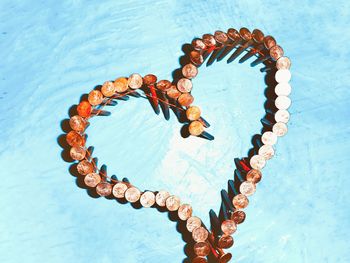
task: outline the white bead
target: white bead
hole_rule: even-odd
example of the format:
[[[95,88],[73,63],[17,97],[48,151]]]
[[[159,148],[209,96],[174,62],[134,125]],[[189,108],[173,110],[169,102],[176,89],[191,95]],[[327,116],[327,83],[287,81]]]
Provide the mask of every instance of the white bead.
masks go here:
[[[291,103],[291,101],[289,97],[285,96],[278,96],[275,101],[275,106],[279,109],[288,109],[290,107]]]
[[[289,121],[290,117],[289,111],[281,109],[283,110],[278,110],[275,114],[274,119],[275,117],[276,122],[280,122],[287,123]]]
[[[288,83],[290,81],[291,77],[291,72],[287,69],[280,69],[282,70],[278,70],[275,75],[275,78],[278,83]]]
[[[265,166],[266,162],[265,158],[262,156],[258,155],[254,155],[250,160],[250,164],[252,168],[259,170],[260,170]]]
[[[267,160],[271,159],[274,155],[275,152],[272,146],[270,145],[264,145],[259,148],[258,154],[262,156]]]
[[[276,85],[275,90],[276,95],[280,96],[285,95],[283,96],[288,96],[291,92],[291,87],[289,83],[280,83]]]
[[[287,133],[288,129],[287,125],[285,123],[281,122],[278,122],[274,124],[272,128],[274,134],[275,134],[280,137],[285,135]]]
[[[270,145],[274,145],[277,141],[277,135],[270,131],[266,131],[268,132],[264,132],[261,139],[264,145],[265,144]]]

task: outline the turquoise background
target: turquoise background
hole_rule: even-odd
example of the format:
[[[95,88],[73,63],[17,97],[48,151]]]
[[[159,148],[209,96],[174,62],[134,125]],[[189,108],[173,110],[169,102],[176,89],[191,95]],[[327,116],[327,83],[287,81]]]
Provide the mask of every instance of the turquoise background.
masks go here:
[[[234,236],[236,245],[231,249],[235,262],[253,263],[268,262],[329,262],[350,263],[350,224],[349,177],[350,122],[349,47],[350,5],[348,1],[260,1],[160,1],[8,1],[0,0],[0,165],[1,169],[0,200],[0,262],[51,262],[99,263],[120,262],[182,262],[185,258],[184,250],[185,243],[176,228],[176,222],[170,221],[166,213],[160,213],[155,209],[136,209],[105,198],[93,198],[75,184],[76,178],[68,172],[70,164],[63,161],[57,139],[62,133],[60,122],[67,118],[69,106],[79,103],[80,96],[107,80],[137,72],[143,75],[151,72],[170,80],[172,71],[179,67],[182,45],[203,34],[235,27],[259,28],[276,37],[293,63],[291,120],[288,135],[278,141],[275,157],[264,170],[264,177],[247,210],[247,219]],[[133,98],[113,108],[111,117],[94,119],[88,130],[88,144],[93,145],[100,164],[107,163],[109,174],[125,177],[142,189],[167,189],[193,205],[195,214],[208,223],[208,209],[219,210],[220,191],[232,177],[234,158],[245,156],[251,147],[251,137],[262,129],[259,120],[264,116],[264,76],[257,67],[251,68],[248,62],[240,65],[236,61],[228,65],[223,61],[210,67],[202,67],[194,83],[195,104],[201,106],[205,118],[213,125],[207,130],[216,137],[212,142],[197,138],[182,138],[179,132],[181,125],[172,113],[169,121],[154,113],[146,100]]]

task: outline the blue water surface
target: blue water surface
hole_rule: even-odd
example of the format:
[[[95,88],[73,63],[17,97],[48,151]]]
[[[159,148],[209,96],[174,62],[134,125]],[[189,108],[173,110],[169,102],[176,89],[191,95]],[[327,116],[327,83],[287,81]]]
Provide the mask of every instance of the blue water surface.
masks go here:
[[[69,164],[62,159],[58,137],[62,134],[61,121],[67,118],[69,106],[79,103],[80,96],[107,80],[137,72],[143,75],[151,72],[170,80],[172,71],[179,67],[179,59],[183,54],[182,45],[203,34],[235,27],[259,28],[275,37],[293,62],[291,121],[288,134],[277,143],[275,158],[264,168],[264,176],[247,209],[247,218],[234,236],[235,244],[231,250],[235,262],[254,263],[280,262],[301,263],[350,263],[350,203],[349,199],[350,99],[349,50],[350,2],[345,0],[274,1],[270,0],[233,1],[227,0],[205,1],[146,0],[140,1],[86,1],[72,0],[20,1],[0,0],[0,165],[1,169],[0,200],[0,263],[62,262],[87,263],[181,262],[185,259],[184,242],[175,222],[155,209],[135,209],[130,205],[103,198],[94,198],[76,185],[76,178],[69,173]],[[182,126],[172,113],[169,121],[154,113],[147,100],[133,98],[112,108],[112,116],[93,119],[88,131],[88,145],[93,145],[100,164],[107,164],[109,174],[127,178],[142,189],[167,189],[192,205],[195,213],[208,225],[208,210],[219,211],[220,189],[226,188],[227,180],[233,177],[234,158],[245,156],[251,147],[251,137],[262,130],[260,120],[265,114],[264,77],[259,68],[235,62],[228,65],[223,61],[210,67],[201,67],[199,76],[193,81],[195,101],[211,125],[208,131],[215,136],[214,142],[192,137],[184,139],[179,132]]]

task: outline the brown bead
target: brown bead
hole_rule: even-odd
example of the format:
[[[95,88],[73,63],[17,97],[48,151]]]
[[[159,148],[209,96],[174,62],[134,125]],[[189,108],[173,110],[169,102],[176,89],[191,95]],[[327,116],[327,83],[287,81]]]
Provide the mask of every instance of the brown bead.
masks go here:
[[[85,144],[85,138],[81,135],[75,131],[70,131],[66,136],[66,140],[69,145],[73,147],[84,146]]]
[[[166,199],[166,206],[169,211],[174,211],[178,210],[178,209],[180,206],[180,201],[179,197],[178,197],[174,195],[170,196]]]
[[[207,48],[208,48],[212,47],[216,45],[216,41],[213,35],[209,34],[204,34],[202,37],[203,41]]]
[[[233,246],[234,241],[232,237],[233,236],[227,235],[223,235],[218,239],[217,243],[218,247],[219,247],[223,249],[227,249]]]
[[[84,179],[84,183],[89,187],[95,187],[101,182],[101,178],[99,174],[95,173],[91,173],[87,175],[86,175]]]
[[[167,96],[173,99],[178,99],[179,97],[182,93],[177,89],[175,85],[171,85],[170,89],[167,92]]]
[[[201,111],[199,107],[195,106],[193,106],[189,107],[186,111],[186,115],[188,119],[188,120],[193,121],[197,120],[199,119],[201,115]]]
[[[136,73],[135,73],[131,75],[130,74],[128,81],[128,86],[132,89],[137,89],[141,88],[141,87],[143,84],[143,79],[141,75]]]
[[[217,42],[221,44],[225,44],[228,40],[228,38],[227,34],[222,31],[219,30],[214,33],[214,37],[216,41]]]
[[[231,217],[231,221],[232,220],[237,224],[239,224],[243,223],[246,217],[246,215],[244,211],[240,210],[236,210],[236,211],[232,213]]]
[[[82,160],[77,166],[77,170],[79,174],[84,175],[86,175],[93,172],[94,171],[94,167],[92,163],[86,160]]]
[[[121,93],[122,93],[128,90],[128,82],[127,78],[123,77],[119,77],[121,78],[117,78],[114,82],[114,84],[116,91],[116,92]]]
[[[192,84],[191,80],[190,80],[186,78],[180,78],[182,79],[178,80],[177,84],[177,88],[180,92],[185,93],[191,92],[192,88]]]
[[[197,38],[192,41],[192,45],[195,50],[201,51],[205,49],[206,47],[206,46],[203,41],[202,39]]]
[[[178,215],[180,219],[184,221],[191,217],[192,215],[192,207],[188,204],[183,204],[179,207],[178,211]]]
[[[253,40],[257,43],[262,43],[264,40],[264,34],[261,30],[257,29],[254,29],[252,33],[252,36]]]
[[[260,171],[256,169],[252,169],[247,173],[246,178],[246,180],[251,182],[255,184],[261,181],[262,175],[261,171]]]
[[[283,48],[278,45],[273,46],[270,50],[270,55],[273,60],[276,61],[281,57],[282,57],[284,53]]]
[[[193,257],[192,263],[207,263],[208,261],[207,262],[206,258],[198,256],[194,258]]]
[[[243,27],[243,29],[242,27],[239,31],[239,33],[241,37],[244,41],[248,41],[252,39],[252,35],[250,31],[251,30],[247,30],[249,29]]]
[[[192,237],[195,242],[203,242],[207,240],[209,234],[207,230],[203,227],[199,227],[195,228],[192,232]]]
[[[229,262],[232,258],[232,254],[230,253],[225,253],[227,254],[223,254],[219,256],[218,263],[225,263]]]
[[[127,185],[121,182],[118,182],[118,183],[114,185],[112,192],[115,197],[118,198],[124,198],[126,190],[128,189]]]
[[[195,50],[194,50],[190,52],[190,59],[192,63],[198,66],[202,64],[204,60],[203,57],[199,51]]]
[[[180,105],[186,107],[190,106],[193,102],[194,100],[193,96],[189,93],[184,93],[182,94],[178,97],[178,101]]]
[[[84,158],[86,154],[86,150],[82,147],[72,147],[70,150],[70,155],[72,159],[76,160],[80,160],[84,159]]]
[[[144,84],[148,86],[149,85],[155,84],[157,82],[157,78],[156,76],[152,74],[149,74],[145,76],[144,75],[143,80]]]
[[[116,92],[116,88],[113,82],[109,81],[105,81],[107,82],[104,82],[101,88],[101,91],[104,96],[109,97],[113,96]]]
[[[78,115],[74,115],[76,116],[72,116],[69,121],[70,127],[74,130],[79,132],[83,132],[85,129],[87,125],[87,121],[85,119]]]
[[[192,232],[195,228],[200,227],[202,223],[200,218],[199,218],[195,216],[191,216],[191,217],[187,219],[186,226],[187,230],[190,232]]]
[[[101,104],[103,101],[103,95],[100,91],[96,90],[92,90],[89,94],[88,96],[88,100],[91,105],[95,106]]]
[[[240,39],[240,35],[238,31],[236,29],[230,28],[229,30],[228,28],[227,34],[228,38],[233,42],[234,42]]]
[[[167,92],[169,89],[170,91],[170,89],[172,85],[170,81],[166,80],[160,80],[157,84],[157,89],[161,90],[159,91]]]
[[[190,63],[188,64],[186,64],[182,69],[182,73],[185,78],[191,79],[197,76],[198,72],[198,70],[196,66]]]
[[[87,101],[82,101],[78,104],[77,109],[78,115],[85,118],[90,117],[92,111],[92,107],[90,103]]]
[[[274,45],[275,47],[277,43],[276,41],[273,37],[268,35],[269,36],[265,36],[264,41],[264,45],[267,50],[271,49]]]
[[[100,182],[96,187],[96,192],[101,196],[109,196],[112,192],[112,185],[110,183],[104,182]]]
[[[236,223],[232,220],[226,220],[221,223],[221,229],[224,234],[228,235],[232,235],[237,229]]]
[[[210,251],[210,245],[206,242],[199,242],[194,244],[194,251],[197,256],[205,257],[205,256],[209,255]]]
[[[236,209],[243,209],[247,207],[249,203],[249,201],[247,197],[246,196],[242,194],[239,194],[235,196],[232,201],[233,204]]]
[[[192,121],[189,126],[189,130],[190,134],[194,136],[198,136],[203,133],[204,129],[204,127],[202,123],[198,121]]]

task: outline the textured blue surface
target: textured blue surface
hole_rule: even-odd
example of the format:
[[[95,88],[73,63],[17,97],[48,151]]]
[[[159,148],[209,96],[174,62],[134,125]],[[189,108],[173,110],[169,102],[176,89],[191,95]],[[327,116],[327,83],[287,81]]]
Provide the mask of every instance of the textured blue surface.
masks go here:
[[[137,209],[104,198],[94,199],[76,185],[75,178],[68,173],[69,164],[62,160],[57,138],[61,133],[60,121],[67,118],[67,109],[79,101],[79,97],[107,79],[138,72],[143,75],[152,72],[163,78],[170,79],[172,71],[178,67],[178,58],[182,55],[181,46],[204,33],[231,27],[261,28],[265,32],[274,35],[293,62],[293,102],[289,134],[278,142],[276,156],[264,170],[264,177],[247,210],[247,219],[235,235],[234,262],[329,262],[350,263],[350,216],[349,189],[350,109],[349,104],[350,94],[349,75],[350,5],[348,1],[228,1],[81,1],[1,1],[0,6],[0,162],[1,170],[0,203],[0,263],[25,262],[99,262],[181,262],[185,257],[183,250],[185,243],[176,229],[176,223],[169,220],[166,213],[160,213],[154,209]],[[142,189],[167,189],[193,205],[195,214],[207,222],[209,208],[218,209],[220,199],[219,190],[226,187],[227,179],[232,177],[235,157],[245,156],[251,146],[250,137],[261,130],[260,118],[264,116],[263,74],[246,64],[220,62],[208,68],[201,68],[199,77],[194,80],[194,96],[212,126],[209,130],[217,138],[211,142],[195,138],[183,139],[178,132],[181,127],[173,114],[168,122],[160,115],[155,115],[146,100],[133,99],[114,108],[112,117],[95,119],[88,131],[88,143],[95,146],[95,154],[102,163],[106,163],[110,172],[129,179]]]

